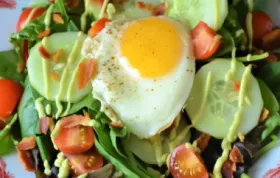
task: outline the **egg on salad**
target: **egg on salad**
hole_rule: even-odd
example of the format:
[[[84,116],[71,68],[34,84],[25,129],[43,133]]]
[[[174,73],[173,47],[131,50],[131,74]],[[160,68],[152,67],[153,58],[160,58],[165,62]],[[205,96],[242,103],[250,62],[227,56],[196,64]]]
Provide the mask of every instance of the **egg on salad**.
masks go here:
[[[82,49],[82,53],[86,58],[96,60],[97,64],[97,71],[96,75],[92,81],[93,91],[93,97],[97,98],[102,104],[102,109],[110,119],[118,119],[129,128],[131,132],[140,138],[149,138],[159,133],[170,126],[186,101],[192,88],[195,71],[195,61],[192,50],[192,43],[188,31],[183,25],[178,22],[165,17],[148,17],[135,20],[118,20],[107,23],[105,28],[95,37],[88,37],[85,41]]]

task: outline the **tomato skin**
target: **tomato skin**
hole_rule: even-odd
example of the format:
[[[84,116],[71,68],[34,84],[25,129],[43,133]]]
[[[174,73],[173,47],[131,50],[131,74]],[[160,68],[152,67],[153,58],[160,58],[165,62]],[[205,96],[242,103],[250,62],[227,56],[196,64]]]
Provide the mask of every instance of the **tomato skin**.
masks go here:
[[[106,25],[107,22],[111,22],[110,21],[108,18],[104,17],[102,18],[95,23],[88,32],[88,34],[92,37],[96,36],[101,30],[102,32],[102,30]]]
[[[103,158],[96,150],[92,149],[84,153],[80,154],[70,155],[72,154],[65,154],[65,155],[68,159],[70,163],[72,170],[71,170],[74,176],[78,176],[82,174],[87,173],[100,168],[103,166]]]
[[[203,60],[209,58],[215,54],[215,53],[218,49],[221,43],[221,39],[214,30],[210,28],[207,24],[201,21],[193,30],[191,33],[193,43],[194,51],[195,58],[198,60]]]
[[[93,128],[85,126],[79,125],[71,128],[60,128],[59,133],[54,139],[54,142],[58,149],[64,153],[71,154],[77,154],[82,153],[89,150],[94,144],[94,135]]]
[[[258,11],[252,13],[252,18],[253,36],[253,41],[255,45],[259,45],[261,43],[262,39],[262,37],[272,31],[274,26],[272,21],[270,17],[266,14],[264,12]]]
[[[3,118],[4,120],[10,116],[13,112],[21,98],[23,91],[23,87],[18,83],[14,81],[6,79],[0,79],[0,118]]]
[[[26,24],[29,14],[32,12],[33,8],[28,8],[24,10],[20,16],[18,22],[17,21],[17,26],[16,28],[18,32],[23,29]],[[32,21],[39,17],[45,12],[45,8],[37,8],[33,15],[34,16],[32,16],[30,21]]]
[[[192,149],[188,148],[187,148],[185,144],[181,144],[183,145],[180,145],[176,148],[173,151],[170,158],[170,165],[169,163],[170,171],[171,173],[174,178],[209,178],[208,173],[206,169],[201,160],[200,156],[195,153]]]

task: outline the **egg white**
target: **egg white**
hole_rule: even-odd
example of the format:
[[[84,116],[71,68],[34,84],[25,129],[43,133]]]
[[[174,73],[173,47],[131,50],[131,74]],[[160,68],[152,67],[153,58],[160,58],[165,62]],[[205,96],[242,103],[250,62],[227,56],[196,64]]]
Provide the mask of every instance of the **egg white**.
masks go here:
[[[103,111],[112,119],[119,119],[129,128],[131,132],[141,138],[148,138],[153,136],[170,126],[182,108],[188,97],[193,83],[195,68],[195,60],[193,56],[191,40],[187,30],[180,24],[165,17],[156,17],[163,18],[172,22],[177,27],[181,34],[181,38],[185,46],[180,63],[173,71],[160,78],[155,78],[151,79],[143,78],[138,74],[137,70],[130,67],[127,59],[121,55],[120,44],[120,40],[124,31],[130,24],[135,23],[135,21],[120,20],[109,23],[96,37],[92,38],[88,37],[85,41],[83,46],[82,53],[86,58],[97,60],[98,65],[97,74],[92,82],[93,90],[93,97],[98,99],[101,102]]]

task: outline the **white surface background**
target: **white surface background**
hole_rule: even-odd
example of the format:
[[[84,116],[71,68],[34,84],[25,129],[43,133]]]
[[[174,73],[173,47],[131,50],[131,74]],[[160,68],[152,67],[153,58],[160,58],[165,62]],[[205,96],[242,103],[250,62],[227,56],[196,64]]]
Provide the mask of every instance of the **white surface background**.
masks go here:
[[[1,21],[0,28],[0,51],[7,50],[12,48],[12,46],[9,42],[9,34],[16,31],[16,26],[17,20],[20,14],[23,7],[27,7],[30,1],[31,0],[17,0],[17,10],[5,9],[0,9],[0,23]],[[262,178],[265,173],[270,169],[275,168],[280,161],[280,142],[278,146],[268,153],[258,161],[257,161],[249,172],[250,176],[253,178]],[[16,154],[12,154],[3,158],[7,164],[7,170],[11,172],[16,178],[32,178],[36,176],[32,173],[29,173],[25,171],[18,161]],[[274,22],[278,26],[280,26],[280,0],[267,0],[267,3],[264,8],[267,13],[271,16]]]

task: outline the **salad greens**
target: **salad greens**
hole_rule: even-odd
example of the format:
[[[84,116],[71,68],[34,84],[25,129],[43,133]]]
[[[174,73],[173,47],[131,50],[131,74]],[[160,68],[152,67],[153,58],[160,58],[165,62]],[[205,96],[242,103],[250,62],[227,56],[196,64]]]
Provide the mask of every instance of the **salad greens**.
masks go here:
[[[201,85],[215,74],[226,75],[235,79],[232,83],[221,83],[225,80],[213,79],[217,91],[223,87],[223,91],[202,99],[202,104],[195,106],[198,102],[191,101],[191,105],[186,104],[179,113],[180,119],[176,119],[165,131],[155,136],[164,136],[145,139],[140,138],[152,144],[154,150],[143,150],[147,152],[154,152],[157,160],[165,163],[161,165],[151,164],[144,161],[134,153],[130,147],[128,140],[136,136],[132,131],[118,119],[107,116],[100,101],[94,98],[91,92],[78,101],[65,102],[58,99],[52,100],[46,98],[32,85],[28,61],[33,57],[32,51],[38,48],[37,53],[41,56],[40,47],[45,45],[42,41],[40,34],[49,30],[49,34],[43,37],[43,39],[50,38],[47,36],[57,35],[57,46],[75,51],[74,45],[65,44],[59,41],[60,37],[67,32],[84,32],[84,36],[105,16],[110,16],[110,20],[135,18],[147,15],[147,9],[141,9],[141,2],[134,0],[128,2],[118,1],[107,1],[97,2],[89,0],[82,1],[68,0],[55,0],[55,1],[31,3],[34,11],[39,7],[44,8],[45,12],[40,16],[29,22],[17,32],[10,35],[10,41],[14,46],[14,50],[0,52],[0,79],[9,79],[20,83],[24,88],[24,92],[19,103],[12,116],[4,120],[5,127],[0,129],[0,157],[15,151],[15,145],[20,153],[33,154],[32,161],[36,163],[36,176],[40,178],[47,176],[59,177],[61,172],[70,173],[69,177],[82,175],[86,177],[107,175],[103,178],[123,177],[130,178],[147,178],[170,177],[175,174],[170,161],[175,159],[176,149],[183,145],[186,152],[193,155],[193,160],[198,162],[197,167],[201,166],[206,169],[205,175],[217,171],[223,176],[230,172],[232,176],[243,177],[248,177],[245,173],[253,162],[276,145],[278,140],[277,136],[280,126],[279,104],[280,100],[280,62],[271,62],[267,59],[273,54],[279,59],[280,55],[271,51],[265,51],[260,46],[250,48],[251,38],[247,23],[252,11],[250,6],[254,5],[254,11],[261,11],[266,0],[250,0],[246,1],[236,0],[220,1],[210,8],[204,4],[214,4],[207,0],[195,3],[191,0],[187,2],[182,0],[163,0],[164,4],[154,1],[158,6],[150,8],[154,10],[161,5],[167,5],[166,12],[162,14],[186,24],[194,29],[200,21],[204,21],[216,35],[214,39],[221,42],[215,54],[202,61],[197,61],[196,81],[200,85],[193,85],[202,90],[192,91],[202,96],[201,91],[208,88]],[[263,106],[257,106],[256,112],[267,111],[262,122],[248,126],[249,121],[254,122],[261,118],[255,118],[243,123],[247,128],[246,132],[242,133],[238,123],[234,125],[229,121],[225,128],[217,130],[217,115],[209,115],[216,109],[220,107],[219,103],[201,114],[203,129],[198,127],[192,112],[196,109],[205,105],[207,99],[215,101],[225,96],[232,95],[232,99],[238,110],[244,104],[250,104],[250,98],[245,96],[239,104],[239,94],[245,71],[251,73],[251,66],[253,76],[257,77],[257,81],[248,80],[252,91],[245,91],[254,96],[252,101],[257,98],[263,101]],[[230,160],[226,154],[231,152],[232,147],[237,145],[245,161],[241,164],[236,162],[237,171],[228,170],[223,162],[217,160],[225,159]],[[58,141],[62,142],[65,147],[74,144],[76,152],[80,147],[91,146],[87,151],[79,153],[71,153],[72,149],[65,151],[56,146]],[[30,149],[24,150],[19,150],[21,143],[34,137],[36,145]],[[180,134],[178,130],[181,118],[185,120],[187,129],[187,135]],[[183,136],[187,137],[181,140],[192,140],[193,144],[178,143],[174,146],[173,140]],[[82,60],[74,66],[69,65],[71,75],[75,76],[75,71],[81,68],[80,64],[86,60]],[[164,146],[154,145],[153,139],[159,138],[158,142],[170,142]],[[53,15],[58,15],[64,23],[58,23],[53,20]],[[211,74],[202,71],[210,65],[214,66]],[[102,156],[102,163],[98,162],[97,155],[92,155],[91,151]],[[69,108],[58,117],[59,106],[64,109]],[[91,141],[86,139],[93,129],[94,134]],[[39,59],[53,61],[53,52],[48,59]],[[166,155],[162,154],[162,149],[170,151]],[[260,137],[249,138],[257,132]],[[106,7],[111,7],[111,13],[106,12]],[[57,135],[63,135],[63,139],[59,140]],[[25,58],[27,54],[31,55],[29,59]],[[27,70],[23,65],[27,61]],[[224,71],[225,65],[230,71]],[[214,14],[218,14],[218,18],[214,18]],[[67,155],[73,156],[72,161]],[[39,107],[45,112],[39,112]],[[230,76],[230,72],[237,74]],[[53,163],[60,162],[60,166]],[[232,115],[229,111],[228,118]],[[213,122],[207,123],[212,118]],[[252,145],[257,149],[252,150]],[[65,59],[67,66],[69,61]],[[250,154],[244,154],[244,150]],[[49,42],[51,47],[55,46]],[[203,157],[205,164],[201,161]],[[20,67],[25,69],[20,71]],[[86,74],[91,72],[86,70]],[[104,170],[109,172],[104,174]],[[62,70],[61,75],[65,74]],[[221,130],[225,133],[220,134]],[[92,145],[88,144],[92,141]],[[37,155],[33,153],[37,151]]]

